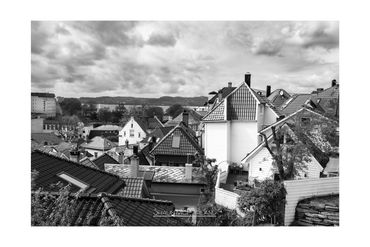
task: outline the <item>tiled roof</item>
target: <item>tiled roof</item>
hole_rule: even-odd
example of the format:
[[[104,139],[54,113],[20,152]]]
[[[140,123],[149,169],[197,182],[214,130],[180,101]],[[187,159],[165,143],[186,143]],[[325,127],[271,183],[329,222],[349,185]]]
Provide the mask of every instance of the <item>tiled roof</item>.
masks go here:
[[[226,120],[225,115],[225,105],[224,101],[222,101],[216,106],[208,113],[203,117],[203,121],[221,121]]]
[[[274,105],[276,107],[280,107],[289,97],[290,99],[290,94],[288,93],[283,89],[276,89],[276,91],[275,89],[267,99],[272,103],[270,104]]]
[[[112,131],[117,130],[115,131],[119,131],[123,128],[121,126],[113,125],[104,125],[94,128],[94,130],[107,131]]]
[[[121,189],[124,185],[124,181],[119,177],[106,172],[64,159],[47,154],[37,150],[31,153],[31,171],[37,170],[38,174],[35,180],[36,188],[42,187],[46,190],[55,190],[58,188],[52,189],[51,185],[59,183],[66,185],[69,183],[65,180],[59,177],[57,174],[64,173],[74,178],[83,183],[88,185],[87,191],[96,193],[101,192],[115,193]],[[75,192],[81,189],[73,184],[71,192]]]
[[[157,117],[157,116],[152,117],[154,118],[150,118],[147,120],[148,124],[148,129],[153,129],[161,127],[165,127],[164,126]]]
[[[84,158],[80,160],[80,164],[90,167],[97,169],[100,169],[87,157]]]
[[[105,150],[109,150],[117,146],[118,145],[114,143],[105,138],[99,136],[95,136],[91,141],[92,142],[86,143],[81,145],[81,147],[90,149]]]
[[[318,93],[317,96],[319,98],[328,98],[332,99],[335,98],[335,99],[339,98],[339,86],[338,84],[334,86],[326,89]]]
[[[100,170],[104,170],[104,164],[108,164],[106,163],[113,164],[119,164],[119,162],[112,157],[106,153],[105,153],[93,160],[92,161]]]
[[[76,197],[70,195],[69,199],[77,198],[76,205],[71,226],[98,226],[103,216],[116,216],[122,221],[125,226],[183,226],[190,225],[179,218],[170,216],[168,217],[156,217],[157,212],[172,212],[175,208],[174,204],[169,201],[165,201],[149,199],[126,197],[102,193],[103,194],[95,194],[91,195],[83,194]],[[56,198],[56,193],[51,196],[43,192],[43,205],[49,208],[52,208]],[[105,213],[108,215],[103,215]]]
[[[189,125],[200,124],[202,118],[199,114],[192,110],[188,110],[187,112],[189,113],[188,124]],[[178,116],[171,120],[165,123],[165,126],[175,126],[181,122],[182,120],[183,122],[183,114],[184,112],[178,115]]]
[[[311,94],[297,94],[292,96],[280,106],[279,110],[286,116],[291,114],[302,108],[305,103],[311,98]]]
[[[124,197],[128,197],[141,198],[143,197],[143,192],[145,184],[144,179],[145,178],[140,177],[138,178],[124,178],[125,183],[125,187],[116,194]]]
[[[205,181],[205,176],[202,172],[201,168],[197,167],[192,167],[192,179],[193,180],[189,181],[185,179],[185,167],[160,166],[146,166],[140,165],[139,169],[141,173],[142,172],[154,172],[154,176],[152,181],[155,183],[172,183],[201,184],[205,184],[206,180]],[[114,165],[109,164],[105,167],[107,172],[110,172],[124,178],[130,177],[131,173],[132,165],[122,165],[124,164]]]
[[[181,123],[174,128],[164,137],[160,140],[150,152],[150,154],[156,155],[160,154],[165,155],[180,155],[184,156],[189,155],[193,155],[196,153],[203,154],[203,151],[197,142],[197,141],[188,128]],[[179,147],[177,148],[172,146],[173,138],[175,136],[180,136]]]
[[[165,127],[158,127],[154,129],[151,133],[144,138],[141,142],[145,143],[148,142],[150,138],[154,136],[158,140],[159,140],[165,136],[169,132],[175,127],[172,126],[169,126]]]
[[[324,171],[324,173],[339,173],[339,158],[330,158],[330,159]]]
[[[230,94],[235,88],[236,90],[236,87],[225,87],[221,89],[220,88],[219,93],[221,93],[222,94],[222,98],[224,98]],[[208,103],[213,104],[216,100],[218,97],[218,96],[216,93],[215,96],[212,97],[208,102]]]
[[[38,143],[44,145],[45,142],[49,143],[46,145],[55,145],[59,144],[64,141],[59,137],[57,136],[53,133],[31,133],[31,140],[33,140]]]

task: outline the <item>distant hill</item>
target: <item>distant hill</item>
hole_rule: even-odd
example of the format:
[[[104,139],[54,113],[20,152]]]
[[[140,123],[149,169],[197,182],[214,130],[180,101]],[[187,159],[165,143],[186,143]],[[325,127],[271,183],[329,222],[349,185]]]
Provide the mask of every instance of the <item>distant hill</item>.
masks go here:
[[[125,97],[115,97],[104,96],[100,97],[81,97],[80,99],[81,103],[93,103],[98,104],[96,103],[107,104],[114,104],[123,103],[129,105],[157,105],[170,106],[175,104],[179,104],[185,106],[203,106],[206,101],[207,101],[207,97],[203,96],[195,97],[175,97],[165,96],[158,98],[147,98]]]

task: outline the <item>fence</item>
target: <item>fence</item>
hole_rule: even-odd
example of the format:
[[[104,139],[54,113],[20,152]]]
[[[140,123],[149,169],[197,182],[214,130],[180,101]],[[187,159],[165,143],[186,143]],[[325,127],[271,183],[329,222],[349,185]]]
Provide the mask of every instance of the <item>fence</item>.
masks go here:
[[[230,209],[237,209],[237,203],[239,196],[238,194],[228,191],[224,189],[220,188],[220,183],[226,183],[227,178],[229,170],[228,167],[226,171],[224,171],[220,170],[217,177],[215,192],[215,200],[216,204],[226,207]]]
[[[284,186],[287,192],[286,198],[285,213],[285,217],[284,224],[287,226],[291,224],[294,221],[295,211],[297,204],[300,200],[316,196],[321,196],[335,194],[339,194],[339,177],[331,177],[329,178],[309,179],[295,180],[285,181]]]

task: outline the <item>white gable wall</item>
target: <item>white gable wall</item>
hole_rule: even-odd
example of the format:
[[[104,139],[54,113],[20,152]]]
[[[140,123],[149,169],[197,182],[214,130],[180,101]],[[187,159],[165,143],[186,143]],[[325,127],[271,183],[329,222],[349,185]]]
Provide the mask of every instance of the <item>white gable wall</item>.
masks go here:
[[[276,122],[277,117],[275,113],[271,110],[271,108],[266,105],[265,106],[264,123],[262,124],[266,125],[270,125]]]
[[[205,131],[204,135],[205,149],[205,154],[207,158],[216,159],[216,164],[220,164],[220,163],[228,160],[228,123],[224,122],[215,122],[211,123],[205,123]]]
[[[248,153],[254,149],[258,145],[257,125],[257,121],[239,121],[235,120],[230,122],[230,161],[233,162],[240,163],[241,159]]]
[[[143,139],[146,137],[146,133],[144,131],[140,126],[134,119],[132,116],[131,119],[127,122],[123,128],[119,133],[119,145],[125,145],[127,139],[129,142],[129,144],[137,144]],[[130,130],[133,130],[133,136],[130,136]]]

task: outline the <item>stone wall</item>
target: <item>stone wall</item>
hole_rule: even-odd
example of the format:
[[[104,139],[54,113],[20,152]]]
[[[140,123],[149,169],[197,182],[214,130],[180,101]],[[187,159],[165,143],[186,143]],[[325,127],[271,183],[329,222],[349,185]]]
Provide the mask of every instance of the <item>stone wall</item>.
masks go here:
[[[295,221],[292,225],[301,226],[339,226],[339,195],[332,195],[334,196],[318,197],[301,200],[297,205],[295,215]]]

